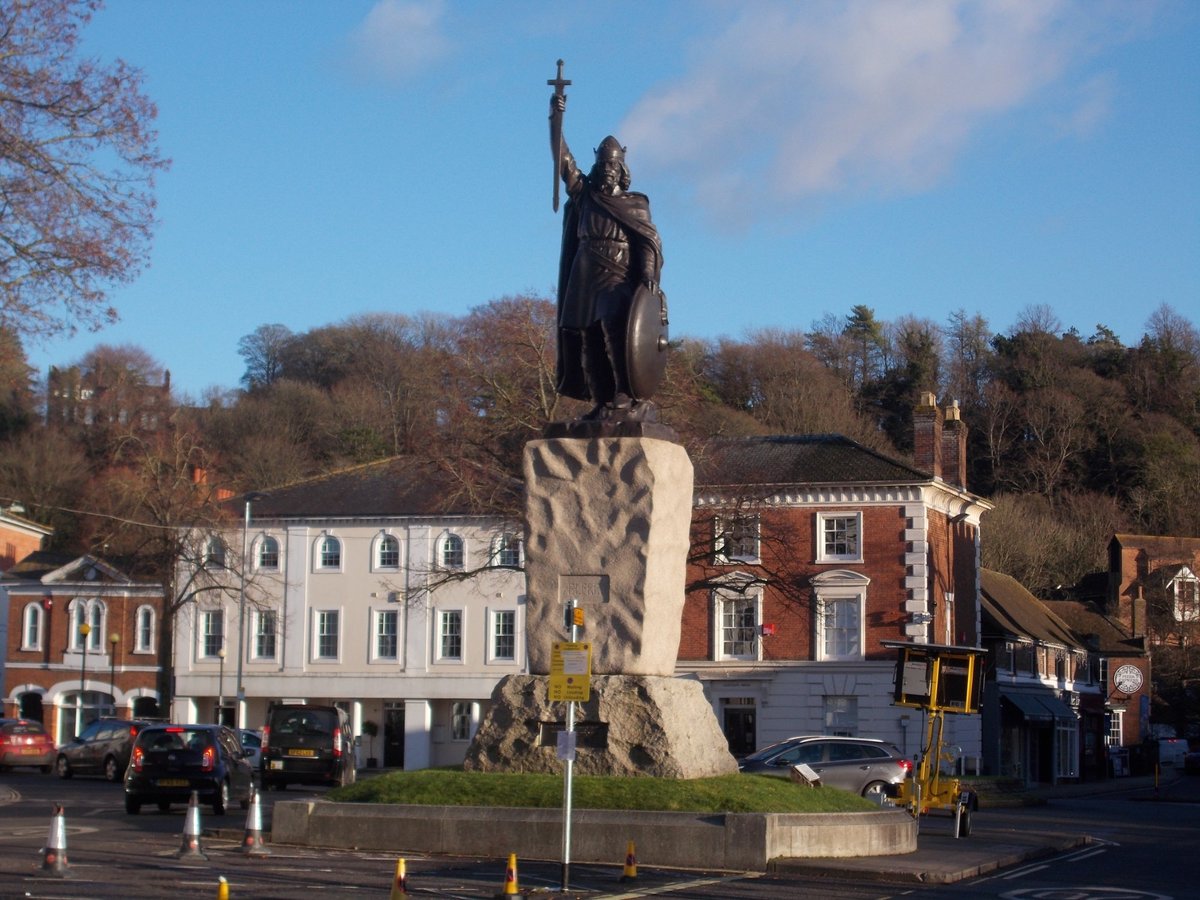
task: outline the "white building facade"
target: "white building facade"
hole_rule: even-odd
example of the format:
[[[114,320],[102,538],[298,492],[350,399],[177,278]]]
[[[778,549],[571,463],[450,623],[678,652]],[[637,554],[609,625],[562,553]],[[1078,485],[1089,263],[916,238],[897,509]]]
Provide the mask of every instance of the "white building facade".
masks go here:
[[[360,741],[359,764],[412,770],[461,763],[499,677],[525,672],[525,584],[520,530],[498,519],[430,510],[430,503],[444,503],[434,474],[411,460],[392,459],[273,491],[250,502],[247,528],[226,534],[223,548],[215,545],[209,559],[226,554],[226,590],[198,591],[177,616],[175,647],[175,718],[187,722],[234,720],[242,727],[262,728],[271,702],[289,700],[345,707]],[[238,563],[243,545],[247,549],[244,589]]]

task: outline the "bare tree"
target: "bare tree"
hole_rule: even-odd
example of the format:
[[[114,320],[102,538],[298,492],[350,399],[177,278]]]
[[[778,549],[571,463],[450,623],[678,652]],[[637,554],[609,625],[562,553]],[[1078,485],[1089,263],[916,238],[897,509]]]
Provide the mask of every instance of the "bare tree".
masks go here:
[[[152,124],[157,110],[141,90],[141,73],[119,60],[109,65],[75,57],[81,30],[99,5],[98,0],[39,0],[0,4],[0,325],[26,335],[46,336],[75,332],[80,324],[95,329],[116,320],[117,311],[107,304],[106,285],[135,278],[146,261],[154,220],[154,175],[168,164],[158,153]]]

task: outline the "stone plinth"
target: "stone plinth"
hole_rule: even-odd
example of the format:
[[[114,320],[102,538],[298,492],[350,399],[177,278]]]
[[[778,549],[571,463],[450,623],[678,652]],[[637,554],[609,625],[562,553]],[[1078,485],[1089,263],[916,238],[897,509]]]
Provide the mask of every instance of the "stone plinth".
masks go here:
[[[549,674],[552,642],[567,640],[562,616],[566,600],[577,599],[584,610],[586,624],[578,639],[592,643],[592,673],[598,675],[613,674],[670,676],[674,671],[679,644],[692,507],[693,469],[685,450],[678,444],[654,438],[617,437],[584,439],[564,438],[531,441],[525,449],[527,619],[528,653],[531,674]]]
[[[592,677],[590,700],[576,704],[577,751],[573,769],[578,775],[650,776],[688,779],[737,773],[737,766],[699,681],[675,677],[614,675]],[[468,771],[493,771],[561,774],[564,762],[557,758],[555,736],[565,720],[566,703],[549,703],[547,676],[515,675],[503,677],[493,692],[491,706],[470,747],[463,767]]]

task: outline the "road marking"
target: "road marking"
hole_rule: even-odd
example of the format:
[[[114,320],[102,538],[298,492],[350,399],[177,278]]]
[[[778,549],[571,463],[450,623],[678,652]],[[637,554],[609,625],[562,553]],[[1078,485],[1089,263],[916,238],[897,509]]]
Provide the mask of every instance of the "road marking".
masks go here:
[[[12,838],[17,839],[47,834],[47,827],[39,825],[7,830],[0,832],[0,840]],[[66,834],[73,834],[77,835],[99,831],[100,828],[84,826],[66,826]]]
[[[1085,852],[1076,854],[1066,858],[1067,862],[1073,863],[1085,860],[1090,858],[1107,852],[1108,847],[1101,847]]]
[[[1035,865],[1027,866],[1005,875],[1001,876],[1003,880],[1010,880],[1021,877],[1050,867],[1044,863],[1040,865]]]
[[[742,874],[716,878],[688,880],[640,890],[635,890],[622,894],[606,894],[606,900],[635,900],[640,897],[671,893],[676,891],[693,889],[761,877],[760,873],[744,873]]]

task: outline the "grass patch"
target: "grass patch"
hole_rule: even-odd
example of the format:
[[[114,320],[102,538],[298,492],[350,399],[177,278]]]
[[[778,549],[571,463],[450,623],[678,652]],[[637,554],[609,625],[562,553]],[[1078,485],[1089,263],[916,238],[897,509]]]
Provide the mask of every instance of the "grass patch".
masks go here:
[[[807,788],[780,778],[741,774],[709,778],[685,780],[596,776],[574,776],[572,802],[575,809],[632,810],[653,811],[802,813],[868,811],[879,809],[873,802],[841,790],[825,787]],[[452,767],[405,772],[393,772],[362,780],[353,785],[332,790],[325,795],[329,801],[344,802],[455,806],[562,808],[564,778],[560,775],[466,772]]]

